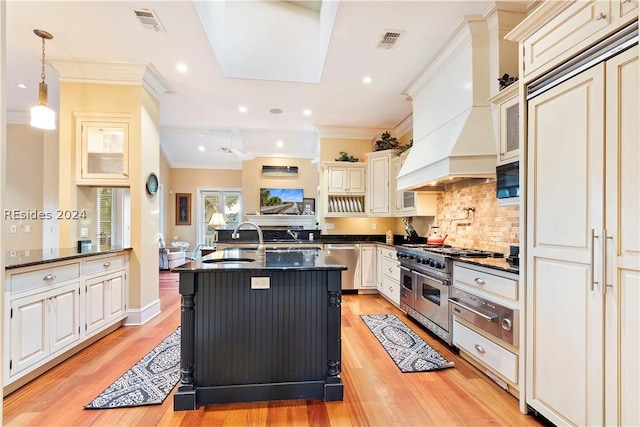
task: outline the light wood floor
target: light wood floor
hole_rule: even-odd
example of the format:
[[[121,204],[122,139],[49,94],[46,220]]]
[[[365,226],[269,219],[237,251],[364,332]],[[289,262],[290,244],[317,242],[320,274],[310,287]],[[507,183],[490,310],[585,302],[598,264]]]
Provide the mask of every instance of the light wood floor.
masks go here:
[[[4,403],[4,426],[13,426],[224,426],[493,426],[540,425],[540,420],[521,414],[516,400],[414,323],[384,299],[376,295],[344,295],[342,309],[342,376],[345,390],[344,401],[326,403],[321,400],[305,400],[213,405],[192,411],[174,412],[172,394],[161,405],[105,410],[84,410],[83,407],[178,326],[180,317],[180,299],[177,290],[177,275],[161,271],[160,282],[161,314],[141,327],[122,327],[5,398]],[[394,313],[398,316],[445,357],[456,362],[456,368],[428,373],[401,373],[361,319],[359,314]]]

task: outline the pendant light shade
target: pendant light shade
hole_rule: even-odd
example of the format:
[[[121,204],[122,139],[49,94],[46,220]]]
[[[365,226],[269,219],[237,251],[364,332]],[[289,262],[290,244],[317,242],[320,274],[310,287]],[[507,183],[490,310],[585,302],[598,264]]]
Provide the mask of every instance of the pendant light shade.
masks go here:
[[[49,40],[53,38],[51,34],[43,30],[35,29],[34,34],[42,39],[42,49],[41,62],[42,66],[41,71],[41,76],[42,80],[39,84],[39,90],[38,94],[39,104],[36,106],[31,108],[31,119],[30,123],[32,127],[48,130],[52,130],[56,128],[55,119],[55,112],[47,106],[48,90],[47,84],[45,82],[45,40]]]

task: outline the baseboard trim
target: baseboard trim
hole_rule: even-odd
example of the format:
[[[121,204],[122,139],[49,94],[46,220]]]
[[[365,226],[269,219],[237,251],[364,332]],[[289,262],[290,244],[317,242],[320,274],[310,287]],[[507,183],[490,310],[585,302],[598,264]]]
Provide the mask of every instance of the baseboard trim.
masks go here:
[[[160,298],[139,309],[128,309],[128,316],[125,323],[125,326],[139,326],[144,324],[161,313]]]

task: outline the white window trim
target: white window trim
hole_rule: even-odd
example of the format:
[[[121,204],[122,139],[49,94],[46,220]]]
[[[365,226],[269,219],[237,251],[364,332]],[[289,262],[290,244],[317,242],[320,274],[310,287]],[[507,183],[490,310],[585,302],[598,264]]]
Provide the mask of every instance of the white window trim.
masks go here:
[[[203,226],[204,220],[200,216],[204,210],[203,201],[203,193],[208,192],[218,192],[222,193],[227,192],[239,192],[242,196],[242,189],[234,187],[232,188],[222,187],[196,187],[197,201],[197,223],[196,238],[197,236],[196,248],[199,245],[204,245],[205,239],[205,235],[206,231]],[[241,197],[240,212],[240,217],[242,220],[243,203]]]

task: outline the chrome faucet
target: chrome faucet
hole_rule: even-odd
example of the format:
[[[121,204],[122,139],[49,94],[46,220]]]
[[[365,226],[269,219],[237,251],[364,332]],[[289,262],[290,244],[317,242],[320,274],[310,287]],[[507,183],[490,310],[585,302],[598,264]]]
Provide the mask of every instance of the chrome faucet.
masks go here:
[[[265,249],[264,244],[263,233],[260,227],[256,224],[252,222],[246,221],[238,224],[233,231],[231,235],[232,239],[239,239],[239,234],[238,232],[243,225],[249,225],[257,231],[259,243],[257,251],[257,256],[258,260],[264,260],[265,256]]]
[[[294,240],[298,240],[299,235],[298,232],[295,231],[291,229],[288,229],[287,232],[287,234],[291,236]]]

